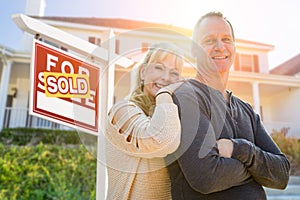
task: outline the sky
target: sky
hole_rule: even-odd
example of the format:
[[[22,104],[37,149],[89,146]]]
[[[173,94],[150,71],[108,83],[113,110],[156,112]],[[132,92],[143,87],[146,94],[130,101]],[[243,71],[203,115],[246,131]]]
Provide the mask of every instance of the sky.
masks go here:
[[[269,53],[269,64],[270,68],[275,67],[300,53],[300,25],[299,21],[300,17],[300,1],[296,0],[232,0],[134,0],[76,0],[72,1],[68,0],[46,0],[45,16],[93,17],[106,18],[121,18],[167,24],[192,29],[199,17],[204,14],[211,11],[221,11],[231,22],[234,28],[236,38],[273,45],[275,49]],[[26,0],[2,0],[0,4],[0,22],[1,26],[0,37],[0,44],[18,51],[21,47],[22,31],[17,27],[11,19],[12,14],[22,13],[25,14]]]

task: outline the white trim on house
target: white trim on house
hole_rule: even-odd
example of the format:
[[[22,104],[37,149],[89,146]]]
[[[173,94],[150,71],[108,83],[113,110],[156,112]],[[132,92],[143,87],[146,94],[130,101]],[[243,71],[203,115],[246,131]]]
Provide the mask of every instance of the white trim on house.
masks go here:
[[[240,48],[253,49],[259,51],[266,51],[268,52],[273,50],[274,48],[274,46],[266,44],[258,43],[250,41],[242,40],[237,39],[236,42],[236,46],[238,46]]]
[[[229,81],[248,82],[258,82],[261,84],[267,84],[284,86],[295,87],[299,87],[300,89],[300,81],[299,77],[290,76],[280,75],[269,74],[261,73],[246,72],[236,71],[232,71],[230,72]]]

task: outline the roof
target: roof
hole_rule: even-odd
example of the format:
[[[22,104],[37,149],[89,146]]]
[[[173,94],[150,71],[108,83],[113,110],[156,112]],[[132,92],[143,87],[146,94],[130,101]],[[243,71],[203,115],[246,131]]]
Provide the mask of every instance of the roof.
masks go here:
[[[37,19],[54,21],[63,22],[73,23],[87,25],[100,26],[113,28],[126,29],[133,30],[131,29],[148,28],[162,28],[172,30],[185,35],[188,36],[192,36],[192,30],[190,29],[180,27],[176,26],[158,23],[128,19],[114,18],[106,18],[84,17],[70,17],[50,16],[30,16]],[[241,39],[236,38],[236,42],[245,44],[250,45],[256,45],[263,46],[270,50],[271,50],[275,47],[273,45],[257,42]]]
[[[260,42],[251,41],[243,39],[236,38],[236,42],[239,43],[245,43],[249,45],[256,45],[263,46],[271,50],[274,49],[274,45],[272,45]]]
[[[48,16],[30,16],[36,19],[47,20],[57,21],[64,22],[74,23],[88,25],[101,26],[114,28],[127,29],[151,28],[163,28],[168,29],[190,36],[192,35],[192,31],[189,29],[184,28],[171,25],[164,24],[151,22],[132,20],[128,19],[112,18],[106,18],[84,17],[68,17]]]
[[[297,55],[283,63],[276,67],[271,70],[270,71],[271,74],[286,75],[295,75],[300,72],[300,54]]]

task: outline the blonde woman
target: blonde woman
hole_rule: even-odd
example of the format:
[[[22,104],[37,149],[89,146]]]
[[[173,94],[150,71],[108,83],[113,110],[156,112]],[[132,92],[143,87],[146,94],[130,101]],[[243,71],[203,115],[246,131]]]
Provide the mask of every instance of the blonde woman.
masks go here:
[[[176,150],[180,142],[180,130],[181,130],[177,107],[173,102],[171,94],[181,83],[177,83],[181,78],[181,73],[183,65],[183,59],[179,50],[176,46],[168,43],[160,43],[151,47],[139,67],[137,80],[138,86],[133,92],[129,99],[120,101],[112,107],[108,115],[106,135],[107,140],[106,153],[108,176],[108,188],[107,199],[111,200],[142,199],[164,200],[171,199],[170,188],[170,181],[164,160],[164,157]]]

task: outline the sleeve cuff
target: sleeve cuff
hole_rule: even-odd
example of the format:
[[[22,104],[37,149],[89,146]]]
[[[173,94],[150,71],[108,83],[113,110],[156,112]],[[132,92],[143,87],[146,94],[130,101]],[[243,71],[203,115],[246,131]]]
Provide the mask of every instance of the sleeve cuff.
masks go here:
[[[246,167],[250,166],[252,162],[252,158],[254,157],[254,153],[255,153],[253,144],[250,142],[244,139],[231,139],[234,145],[233,151],[231,157],[240,161],[244,164],[246,165]]]

